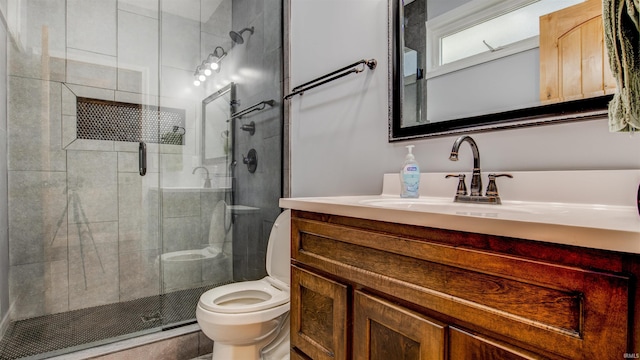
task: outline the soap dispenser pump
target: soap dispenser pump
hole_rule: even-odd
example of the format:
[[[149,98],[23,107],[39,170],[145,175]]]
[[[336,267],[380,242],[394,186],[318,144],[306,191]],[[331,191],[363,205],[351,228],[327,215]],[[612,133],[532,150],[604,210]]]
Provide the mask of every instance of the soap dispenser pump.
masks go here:
[[[407,145],[406,147],[408,152],[400,172],[401,192],[401,198],[419,198],[420,172],[419,166],[412,152],[414,145]]]

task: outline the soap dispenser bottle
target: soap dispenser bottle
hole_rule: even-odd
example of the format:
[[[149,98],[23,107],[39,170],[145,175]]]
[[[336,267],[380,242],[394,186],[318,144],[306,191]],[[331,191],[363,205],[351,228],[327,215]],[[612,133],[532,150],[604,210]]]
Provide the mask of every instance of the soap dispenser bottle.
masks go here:
[[[419,198],[420,171],[419,166],[412,152],[414,145],[408,145],[406,147],[408,151],[403,165],[400,171],[401,193],[402,198]]]

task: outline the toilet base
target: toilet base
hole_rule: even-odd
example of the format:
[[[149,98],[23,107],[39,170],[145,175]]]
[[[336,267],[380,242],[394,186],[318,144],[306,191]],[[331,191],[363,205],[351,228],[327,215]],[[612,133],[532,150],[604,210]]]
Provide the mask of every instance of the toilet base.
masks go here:
[[[255,359],[256,360],[260,359],[260,349],[255,345],[248,345],[242,346],[238,345],[216,344],[214,343],[213,349],[212,360],[232,360],[234,359],[251,360]]]
[[[277,350],[273,351],[268,354],[261,354],[260,349],[253,345],[243,346],[235,346],[220,344],[216,347],[214,343],[212,360],[279,360],[288,359],[290,347],[289,341],[285,341],[278,346]]]
[[[261,350],[261,360],[284,360],[289,358],[290,348],[290,327],[289,314],[288,314],[284,321],[283,326],[277,337]]]
[[[290,330],[289,317],[287,313],[282,327],[275,337],[271,335],[266,339],[255,344],[245,345],[233,345],[218,343],[217,345],[214,341],[212,360],[280,360],[288,358],[290,347]]]

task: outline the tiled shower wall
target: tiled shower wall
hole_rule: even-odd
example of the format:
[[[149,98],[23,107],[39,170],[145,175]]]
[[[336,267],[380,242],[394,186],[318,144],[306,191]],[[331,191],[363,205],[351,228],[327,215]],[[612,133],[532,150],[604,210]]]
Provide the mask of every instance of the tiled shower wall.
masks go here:
[[[157,1],[133,0],[27,0],[21,2],[21,24],[18,40],[9,46],[8,151],[9,271],[9,294],[14,319],[18,319],[82,308],[158,294],[161,290],[158,258],[164,241],[177,241],[164,247],[187,249],[192,239],[162,239],[162,233],[181,233],[181,229],[162,228],[160,198],[149,190],[179,178],[191,180],[197,146],[196,137],[197,120],[202,92],[191,85],[194,64],[200,63],[200,1],[162,1],[182,11],[159,15]],[[76,96],[184,109],[186,114],[185,146],[149,144],[149,169],[145,178],[138,175],[137,143],[75,139],[75,100]],[[178,222],[176,226],[189,227],[193,225]]]
[[[246,217],[238,219],[237,230],[234,234],[234,279],[239,281],[259,278],[265,275],[265,258],[269,235],[274,221],[281,211],[277,203],[282,195],[282,149],[283,145],[282,101],[283,95],[282,0],[234,0],[232,4],[233,24],[234,31],[253,26],[255,30],[253,34],[245,33],[245,44],[233,46],[235,65],[246,78],[236,86],[237,96],[241,101],[241,109],[264,100],[276,100],[275,106],[242,118],[234,122],[237,140],[234,150],[238,164],[235,171],[237,188],[236,201],[241,204],[260,208],[258,219]],[[241,160],[251,148],[257,150],[258,166],[255,173],[250,173]],[[255,124],[255,134],[240,130],[241,124],[249,124],[252,120]]]
[[[0,156],[0,337],[4,332],[4,326],[6,326],[4,319],[8,312],[9,303],[8,288],[9,265],[8,250],[8,215],[7,192],[7,165],[6,156]],[[6,154],[7,146],[7,103],[6,99],[7,91],[7,61],[6,52],[0,52],[0,154]],[[0,1],[0,43],[0,49],[5,49],[7,41],[7,31],[4,16],[6,9],[6,1]]]

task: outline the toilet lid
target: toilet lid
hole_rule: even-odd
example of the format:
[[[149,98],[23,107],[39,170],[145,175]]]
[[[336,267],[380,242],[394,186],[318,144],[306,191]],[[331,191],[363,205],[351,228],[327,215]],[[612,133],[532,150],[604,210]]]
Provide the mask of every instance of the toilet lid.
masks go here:
[[[270,277],[278,280],[290,287],[290,269],[291,247],[290,241],[291,237],[291,210],[287,209],[279,215],[275,221],[270,234],[266,257],[266,270]]]

